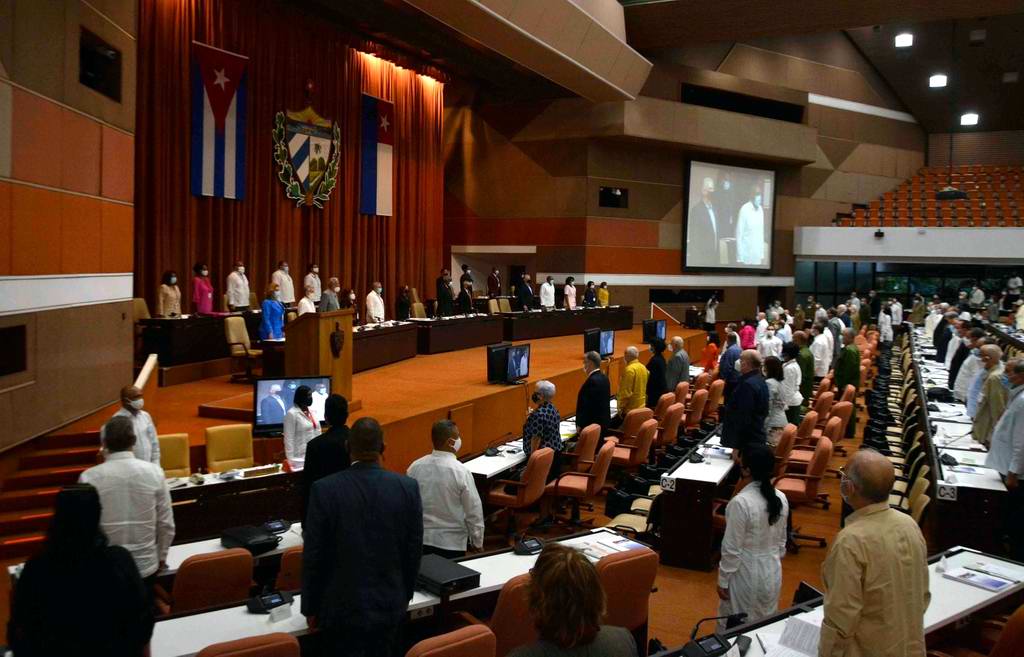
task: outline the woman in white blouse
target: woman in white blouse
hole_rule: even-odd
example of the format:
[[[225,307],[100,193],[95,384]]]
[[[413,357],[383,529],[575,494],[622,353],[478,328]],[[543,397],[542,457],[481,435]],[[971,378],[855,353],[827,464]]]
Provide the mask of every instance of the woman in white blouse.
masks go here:
[[[784,372],[781,360],[775,356],[768,356],[764,361],[764,377],[769,394],[768,415],[765,421],[765,427],[769,443],[773,446],[777,445],[783,429],[787,423],[786,412],[786,401],[783,391]]]
[[[572,310],[576,309],[577,297],[576,289],[574,285],[574,277],[569,276],[566,280],[566,283],[563,290],[564,296],[564,307],[567,309]]]
[[[320,433],[320,426],[310,409],[312,402],[312,392],[308,386],[299,386],[296,390],[294,396],[294,404],[285,415],[283,423],[284,443],[286,458],[293,472],[303,470],[307,443]]]
[[[782,356],[783,362],[783,375],[782,396],[786,403],[786,417],[789,423],[799,425],[802,418],[801,408],[804,400],[800,390],[802,379],[802,372],[797,358],[801,347],[794,342],[787,342],[783,347]]]

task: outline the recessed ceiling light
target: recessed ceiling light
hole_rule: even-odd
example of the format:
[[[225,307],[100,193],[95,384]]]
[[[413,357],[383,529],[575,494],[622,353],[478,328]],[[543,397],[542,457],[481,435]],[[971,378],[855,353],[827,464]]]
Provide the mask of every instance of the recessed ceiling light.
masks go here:
[[[947,76],[944,74],[935,74],[929,77],[929,87],[935,88],[944,87],[947,85]]]
[[[973,126],[978,124],[979,120],[979,115],[973,112],[969,112],[961,115],[960,120],[960,126]]]
[[[1003,74],[1002,79],[1002,83],[1015,83],[1019,82],[1019,72],[1015,71],[1011,72],[1007,72]]]
[[[904,32],[896,35],[894,42],[896,48],[904,48],[909,47],[913,45],[913,34],[908,32]]]

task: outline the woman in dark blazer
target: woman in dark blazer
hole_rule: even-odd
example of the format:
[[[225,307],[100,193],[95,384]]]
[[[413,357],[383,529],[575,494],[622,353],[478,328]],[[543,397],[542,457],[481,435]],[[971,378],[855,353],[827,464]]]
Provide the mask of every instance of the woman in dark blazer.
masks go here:
[[[646,402],[648,407],[652,409],[656,408],[658,401],[663,394],[668,392],[666,378],[666,362],[663,355],[666,347],[665,342],[659,338],[653,338],[650,344],[652,355],[647,364],[647,368],[649,373],[646,390]]]

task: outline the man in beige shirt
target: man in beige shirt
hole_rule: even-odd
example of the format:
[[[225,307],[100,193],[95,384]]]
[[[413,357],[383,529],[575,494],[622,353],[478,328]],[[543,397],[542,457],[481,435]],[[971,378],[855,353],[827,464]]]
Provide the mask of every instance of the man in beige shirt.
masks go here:
[[[910,516],[889,507],[888,496],[894,480],[894,469],[885,457],[872,450],[861,450],[850,459],[842,476],[840,492],[855,511],[847,518],[845,528],[838,534],[823,566],[823,577],[826,587],[824,614],[818,653],[820,657],[923,657],[925,653],[923,617],[930,600],[926,545],[920,529]]]

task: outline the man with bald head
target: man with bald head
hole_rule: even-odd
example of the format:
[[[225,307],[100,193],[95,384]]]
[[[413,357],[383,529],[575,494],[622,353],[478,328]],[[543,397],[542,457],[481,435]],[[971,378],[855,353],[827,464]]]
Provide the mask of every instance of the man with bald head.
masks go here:
[[[1007,389],[1003,382],[1004,366],[1001,360],[1003,353],[1001,348],[994,344],[985,344],[980,351],[980,357],[984,369],[977,374],[969,392],[968,413],[973,418],[972,438],[988,447],[993,429],[1006,408],[1007,400]],[[969,403],[974,399],[974,404]]]
[[[683,339],[679,336],[674,336],[671,340],[669,347],[671,354],[666,365],[666,390],[670,392],[674,391],[677,385],[682,382],[688,382],[689,378],[690,358],[685,348]]]
[[[136,439],[134,446],[132,450],[136,458],[160,466],[160,448],[154,423],[149,413],[143,410],[143,395],[141,389],[133,385],[122,387],[120,397],[122,407],[111,417],[126,417],[131,421]],[[105,432],[105,427],[101,432],[101,441]]]
[[[993,430],[985,465],[999,472],[1008,490],[1008,499],[1004,507],[1004,527],[1009,538],[1011,558],[1019,561],[1024,560],[1024,481],[1024,428],[1024,358],[1015,358],[1006,362],[1005,369],[1010,387],[1007,408]]]
[[[646,392],[649,373],[647,369],[639,360],[639,351],[637,347],[632,345],[626,348],[624,356],[625,367],[621,376],[617,396],[617,415],[611,419],[610,427],[616,429],[621,426],[627,413],[631,410],[646,407]]]
[[[722,445],[726,447],[737,448],[741,451],[744,446],[750,443],[766,443],[767,437],[764,424],[768,414],[768,399],[769,395],[767,385],[761,373],[762,360],[760,354],[755,350],[750,349],[742,352],[737,363],[740,378],[726,404],[723,414]]]
[[[887,458],[872,450],[863,449],[852,456],[841,474],[840,495],[855,510],[846,520],[845,528],[837,535],[822,568],[825,587],[824,614],[818,652],[819,657],[900,657],[923,656],[925,652],[923,617],[930,601],[926,543],[918,526],[911,516],[890,508],[888,498],[895,476],[893,468]]]

